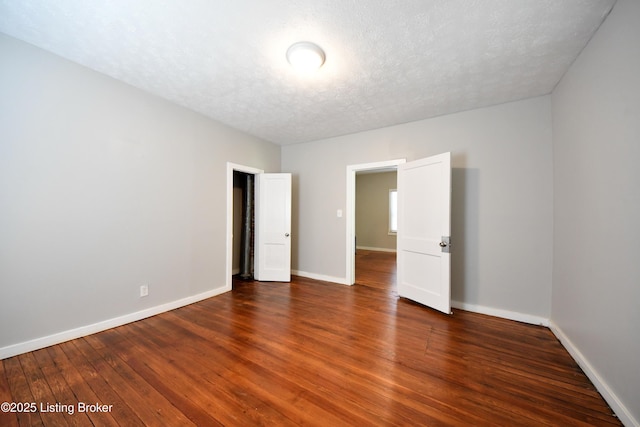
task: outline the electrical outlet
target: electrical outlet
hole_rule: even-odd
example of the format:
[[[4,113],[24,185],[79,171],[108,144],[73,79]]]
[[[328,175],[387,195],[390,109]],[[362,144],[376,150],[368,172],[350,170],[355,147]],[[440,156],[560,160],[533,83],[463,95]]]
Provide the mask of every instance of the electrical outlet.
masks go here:
[[[140,286],[140,297],[143,297],[148,296],[149,290],[148,285],[145,284]]]

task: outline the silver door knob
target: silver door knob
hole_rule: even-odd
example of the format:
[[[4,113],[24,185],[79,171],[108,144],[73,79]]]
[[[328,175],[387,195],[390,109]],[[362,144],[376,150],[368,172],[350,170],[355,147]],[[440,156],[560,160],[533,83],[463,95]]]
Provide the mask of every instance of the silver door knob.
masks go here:
[[[285,237],[289,237],[291,235],[289,233],[285,233]]]
[[[446,243],[442,241],[442,242],[439,243],[439,246],[443,248],[447,246],[447,245]]]

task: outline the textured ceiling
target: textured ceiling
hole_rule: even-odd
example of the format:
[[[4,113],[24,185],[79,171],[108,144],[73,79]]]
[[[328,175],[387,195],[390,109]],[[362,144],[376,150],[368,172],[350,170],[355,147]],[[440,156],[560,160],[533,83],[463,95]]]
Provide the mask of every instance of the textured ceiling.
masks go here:
[[[298,143],[357,132],[550,93],[613,6],[615,0],[322,0],[126,0],[104,1],[70,0],[0,0],[0,31],[199,112],[228,125],[278,144]],[[313,76],[299,77],[286,61],[285,52],[292,43],[309,39],[326,50],[326,64]]]

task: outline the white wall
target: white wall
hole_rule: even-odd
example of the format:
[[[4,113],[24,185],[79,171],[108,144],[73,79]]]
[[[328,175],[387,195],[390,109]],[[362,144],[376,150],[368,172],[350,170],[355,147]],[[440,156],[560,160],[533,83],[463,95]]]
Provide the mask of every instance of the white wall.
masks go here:
[[[226,161],[278,172],[280,165],[280,147],[254,138],[175,105],[6,36],[0,36],[0,272],[0,356],[10,354],[12,346],[219,289],[225,287],[226,219]],[[149,283],[150,296],[139,298],[139,285]]]
[[[640,27],[640,1],[618,0],[610,15],[553,92],[554,176],[555,201],[554,220],[554,258],[551,324],[595,382],[620,416],[629,425],[640,425],[640,225]]]
[[[451,151],[453,171],[452,220],[452,238],[455,245],[452,261],[452,298],[468,305],[487,307],[520,314],[547,319],[550,313],[552,258],[552,153],[550,96],[533,99],[465,112],[397,126],[309,143],[286,146],[282,148],[282,169],[294,173],[293,268],[305,274],[318,275],[346,282],[346,219],[336,217],[336,209],[346,209],[346,165],[376,162],[399,158],[411,160]]]

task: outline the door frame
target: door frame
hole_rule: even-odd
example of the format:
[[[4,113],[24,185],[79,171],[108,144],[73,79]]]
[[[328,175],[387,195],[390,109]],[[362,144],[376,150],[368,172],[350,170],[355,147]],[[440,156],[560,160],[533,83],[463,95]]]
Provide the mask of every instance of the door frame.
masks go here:
[[[233,237],[233,175],[234,171],[237,171],[254,175],[264,173],[264,170],[253,167],[227,162],[227,185],[226,206],[227,210],[226,221],[226,281],[224,291],[228,291],[232,290]]]
[[[353,285],[355,281],[355,229],[356,221],[355,217],[356,203],[356,172],[391,169],[396,168],[401,164],[406,163],[406,159],[395,159],[386,161],[351,165],[347,166],[346,184],[347,186],[346,195],[347,193],[345,220],[346,218],[346,275],[345,279],[347,285]]]

